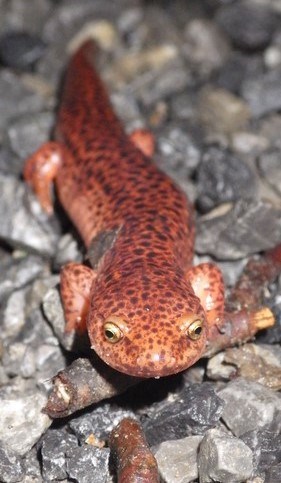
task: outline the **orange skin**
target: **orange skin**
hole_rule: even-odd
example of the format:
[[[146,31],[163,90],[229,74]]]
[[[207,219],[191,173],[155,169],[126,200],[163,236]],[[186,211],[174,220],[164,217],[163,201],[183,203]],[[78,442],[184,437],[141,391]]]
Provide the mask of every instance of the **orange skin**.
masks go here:
[[[93,43],[87,42],[79,48],[70,61],[66,74],[55,131],[55,140],[45,144],[26,161],[24,176],[35,192],[42,206],[48,213],[52,213],[51,183],[55,180],[56,190],[61,203],[78,230],[88,250],[91,267],[74,263],[67,264],[61,271],[61,293],[66,321],[66,331],[87,329],[92,347],[105,362],[121,372],[140,377],[158,377],[176,373],[189,367],[200,358],[205,348],[209,329],[222,323],[224,308],[224,287],[221,274],[217,267],[207,263],[192,268],[194,228],[192,208],[184,194],[169,177],[159,170],[149,157],[153,150],[153,139],[146,131],[137,131],[129,138],[111,108],[104,86],[93,68]],[[117,331],[117,341],[109,340],[105,325],[109,322]],[[190,329],[200,323],[195,333]]]

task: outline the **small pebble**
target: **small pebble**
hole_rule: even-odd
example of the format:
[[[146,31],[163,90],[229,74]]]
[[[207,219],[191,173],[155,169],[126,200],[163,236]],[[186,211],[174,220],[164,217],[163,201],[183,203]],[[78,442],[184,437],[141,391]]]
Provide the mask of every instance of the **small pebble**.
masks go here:
[[[251,477],[253,471],[252,456],[252,451],[244,442],[220,429],[210,429],[205,435],[200,446],[198,459],[199,471],[199,479],[200,483],[206,483],[214,481],[224,483],[243,482]]]
[[[54,481],[66,479],[68,475],[66,469],[66,452],[78,447],[78,442],[75,436],[62,430],[50,429],[45,435],[41,446],[42,468],[43,477],[47,480]]]
[[[0,62],[4,65],[11,68],[22,70],[29,70],[33,68],[36,63],[43,55],[46,47],[43,41],[38,37],[25,32],[8,32],[0,37]]]
[[[16,454],[12,452],[7,450],[4,445],[0,447],[0,478],[1,482],[6,483],[12,483],[21,482],[24,475],[24,471],[23,464],[20,458]]]
[[[100,449],[90,446],[81,446],[67,451],[67,474],[71,481],[75,481],[78,483],[106,483],[111,481],[108,462],[109,462],[109,448]]]
[[[15,247],[24,249],[28,248],[41,254],[46,255],[50,255],[54,253],[58,237],[58,233],[55,232],[53,227],[50,223],[46,214],[42,212],[38,202],[25,185],[12,176],[0,175],[0,217],[2,221],[0,229],[0,237],[5,240],[7,244]],[[41,219],[35,213],[40,213]]]
[[[187,58],[187,62],[192,64],[200,78],[208,77],[215,70],[222,66],[228,57],[229,51],[228,41],[219,28],[214,23],[204,19],[196,19],[189,22],[186,27],[184,35],[186,40],[182,47],[183,54]]]
[[[281,460],[281,435],[277,427],[275,434],[272,430],[273,428],[266,429],[266,426],[265,428],[248,432],[241,436],[241,440],[253,451],[254,458],[253,456],[254,475],[262,475],[273,466],[278,464]]]
[[[204,212],[209,211],[216,206],[225,202],[234,201],[241,199],[255,199],[257,194],[257,180],[253,169],[246,163],[229,151],[211,147],[203,154],[201,162],[197,171],[198,191],[197,203],[200,210]]]
[[[208,133],[222,133],[228,135],[233,133],[246,127],[250,118],[250,110],[246,103],[241,99],[229,92],[223,89],[215,89],[208,87],[202,90],[199,97],[198,106],[198,118],[205,128]]]
[[[202,436],[191,436],[186,438],[172,441],[166,441],[160,444],[154,453],[158,464],[160,475],[165,483],[187,483],[192,482],[198,478],[197,455],[199,446],[202,440]]]
[[[18,157],[24,160],[33,153],[45,142],[50,138],[51,130],[54,125],[54,116],[49,112],[40,112],[31,115],[27,114],[18,117],[10,122],[7,132],[9,147]]]
[[[280,167],[281,151],[276,149],[277,150],[268,151],[261,154],[258,160],[258,165],[261,171],[263,176],[268,183],[281,195],[281,172]]]
[[[238,1],[221,7],[216,16],[216,21],[222,28],[236,47],[248,51],[252,51],[265,48],[270,43],[277,25],[277,18],[273,11],[266,7],[247,0]]]
[[[0,441],[7,449],[20,455],[26,454],[50,425],[52,422],[48,416],[42,413],[42,409],[46,403],[47,397],[41,392],[37,390],[26,390],[26,392],[11,388],[9,392],[2,389],[1,394],[0,433]]]
[[[274,112],[278,112],[281,108],[281,85],[280,81],[281,75],[281,68],[276,68],[255,78],[249,79],[244,81],[242,86],[241,93],[243,97],[248,104],[254,118],[260,118]]]
[[[276,432],[281,426],[281,400],[278,394],[260,384],[241,378],[239,378],[229,383],[224,389],[219,391],[218,396],[224,400],[225,404],[222,417],[228,428],[238,437],[250,431],[261,429],[268,425],[274,427]]]

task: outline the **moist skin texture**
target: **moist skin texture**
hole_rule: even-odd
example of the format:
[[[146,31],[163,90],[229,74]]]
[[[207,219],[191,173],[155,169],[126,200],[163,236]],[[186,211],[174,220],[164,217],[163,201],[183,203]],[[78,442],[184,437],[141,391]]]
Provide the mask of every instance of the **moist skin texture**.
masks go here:
[[[113,111],[104,87],[93,66],[95,46],[89,41],[81,46],[71,59],[66,72],[55,131],[55,139],[45,144],[26,161],[24,176],[35,192],[42,206],[48,213],[52,213],[51,184],[55,182],[57,194],[64,208],[79,232],[87,248],[91,267],[74,263],[67,264],[61,271],[61,292],[66,321],[66,331],[88,331],[92,347],[105,362],[121,372],[142,377],[157,377],[176,373],[192,365],[203,353],[210,327],[221,324],[224,307],[224,287],[221,274],[217,267],[207,263],[192,268],[194,230],[192,207],[183,193],[170,178],[158,169],[148,155],[152,153],[152,139],[148,133],[139,130],[128,137]]]

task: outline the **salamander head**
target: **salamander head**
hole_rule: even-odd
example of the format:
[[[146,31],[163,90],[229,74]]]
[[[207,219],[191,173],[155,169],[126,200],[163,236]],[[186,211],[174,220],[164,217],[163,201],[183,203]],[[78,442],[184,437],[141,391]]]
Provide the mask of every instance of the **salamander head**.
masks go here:
[[[120,289],[116,300],[116,291],[107,291],[105,296],[98,297],[93,300],[93,306],[90,312],[88,322],[88,329],[92,347],[104,362],[120,372],[140,377],[159,377],[177,373],[189,367],[200,358],[205,348],[207,333],[205,315],[199,300],[194,294],[190,286],[186,285],[186,290],[175,291],[172,283],[157,289],[156,294],[151,285],[145,292],[138,291],[141,287],[136,287],[124,290],[124,286]]]

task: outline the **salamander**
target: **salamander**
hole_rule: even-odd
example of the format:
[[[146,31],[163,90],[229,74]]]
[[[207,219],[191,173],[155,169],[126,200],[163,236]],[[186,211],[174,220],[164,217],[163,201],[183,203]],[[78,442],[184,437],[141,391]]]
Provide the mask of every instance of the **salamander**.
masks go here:
[[[152,160],[153,152],[151,139],[147,133],[138,131],[129,136],[113,111],[105,88],[94,67],[95,45],[87,40],[73,55],[67,67],[52,141],[45,143],[25,162],[24,177],[36,194],[44,210],[50,214],[53,210],[52,193],[53,181],[60,202],[80,234],[87,249],[90,264],[67,263],[61,270],[60,287],[66,322],[66,331],[88,331],[91,347],[105,363],[117,370],[134,376],[157,377],[173,374],[188,368],[200,358],[205,348],[209,331],[214,325],[219,326],[224,312],[224,285],[220,270],[214,265],[208,263],[192,266],[194,247],[194,218],[192,206],[183,192]]]

